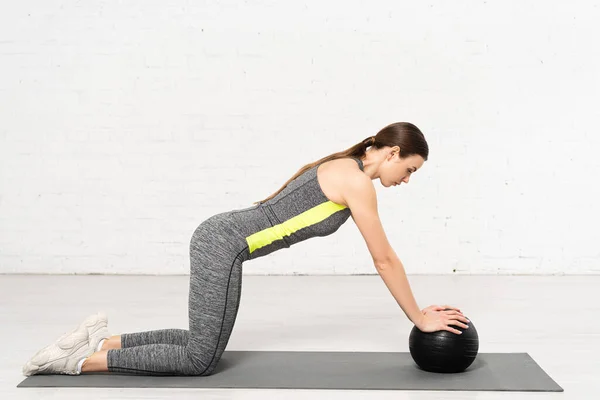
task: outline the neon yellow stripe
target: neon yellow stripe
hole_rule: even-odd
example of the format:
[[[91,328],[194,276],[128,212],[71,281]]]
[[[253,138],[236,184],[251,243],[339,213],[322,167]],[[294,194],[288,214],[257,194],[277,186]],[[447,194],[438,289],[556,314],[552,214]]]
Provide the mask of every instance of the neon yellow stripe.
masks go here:
[[[293,233],[301,229],[315,224],[324,220],[334,213],[346,208],[346,206],[329,201],[327,201],[316,206],[282,223],[255,233],[245,238],[249,246],[250,253],[275,241],[281,239],[285,236],[289,236]]]

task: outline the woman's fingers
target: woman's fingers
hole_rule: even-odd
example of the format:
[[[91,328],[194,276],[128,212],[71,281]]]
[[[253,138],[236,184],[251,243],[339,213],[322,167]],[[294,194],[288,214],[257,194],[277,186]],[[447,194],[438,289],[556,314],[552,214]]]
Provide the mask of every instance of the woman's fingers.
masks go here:
[[[448,309],[450,309],[455,310],[460,312],[460,309],[457,308],[452,306],[446,305],[444,305],[443,308]]]
[[[452,328],[448,326],[444,327],[444,329],[453,333],[458,334],[462,334],[462,332],[454,328]]]
[[[470,322],[463,314],[456,311],[447,311],[446,314],[448,316],[457,316],[454,318],[456,318],[464,322]]]
[[[452,325],[461,327],[462,328],[467,329],[468,327],[469,326],[456,320],[449,320],[448,323],[448,325]]]

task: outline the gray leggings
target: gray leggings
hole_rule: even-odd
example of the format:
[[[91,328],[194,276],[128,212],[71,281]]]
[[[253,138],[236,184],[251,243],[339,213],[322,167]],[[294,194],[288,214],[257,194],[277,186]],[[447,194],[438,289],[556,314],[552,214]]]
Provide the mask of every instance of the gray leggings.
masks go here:
[[[190,244],[189,330],[177,329],[170,329],[121,334],[121,349],[108,350],[107,359],[109,372],[129,373],[139,375],[210,375],[216,367],[229,340],[237,314],[241,294],[242,268],[243,261],[248,258],[248,249],[242,233],[234,229],[235,225],[225,213],[214,216],[205,221],[194,231]]]

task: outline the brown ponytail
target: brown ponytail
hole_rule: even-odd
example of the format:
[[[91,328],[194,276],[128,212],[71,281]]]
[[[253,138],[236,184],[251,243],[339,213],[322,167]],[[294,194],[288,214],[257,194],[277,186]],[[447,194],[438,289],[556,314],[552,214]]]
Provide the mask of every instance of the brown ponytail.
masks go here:
[[[336,159],[349,157],[360,158],[364,157],[368,147],[381,148],[387,146],[391,147],[400,146],[400,157],[404,158],[414,154],[420,155],[427,161],[429,151],[427,143],[421,131],[413,124],[406,122],[399,122],[387,126],[378,132],[376,136],[371,136],[343,151],[332,154],[304,166],[293,176],[277,191],[267,198],[252,204],[263,203],[273,198],[283,190],[289,183],[308,170],[322,163]]]

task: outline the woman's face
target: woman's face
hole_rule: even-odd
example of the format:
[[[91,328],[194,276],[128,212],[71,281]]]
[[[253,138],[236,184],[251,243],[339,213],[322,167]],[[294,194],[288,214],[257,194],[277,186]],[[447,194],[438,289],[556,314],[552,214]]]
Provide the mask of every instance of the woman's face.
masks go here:
[[[412,155],[403,159],[399,157],[399,152],[396,147],[391,149],[391,152],[386,157],[384,161],[380,166],[380,182],[385,187],[400,185],[402,183],[408,183],[412,174],[417,170],[421,168],[424,163],[424,159],[419,155]]]

